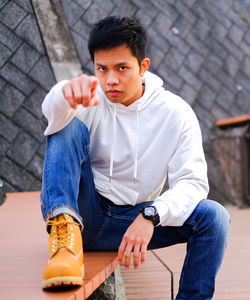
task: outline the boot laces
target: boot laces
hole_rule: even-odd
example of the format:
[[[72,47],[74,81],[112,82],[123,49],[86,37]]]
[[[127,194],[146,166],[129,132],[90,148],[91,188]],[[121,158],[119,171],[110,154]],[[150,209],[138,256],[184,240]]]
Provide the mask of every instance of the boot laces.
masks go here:
[[[62,248],[67,247],[68,236],[69,237],[71,237],[72,234],[68,232],[67,224],[72,224],[79,225],[79,224],[72,221],[66,220],[59,220],[61,221],[53,220],[48,220],[47,223],[47,225],[52,226],[56,226],[57,228],[57,233],[55,234],[54,243],[55,248],[59,249]]]

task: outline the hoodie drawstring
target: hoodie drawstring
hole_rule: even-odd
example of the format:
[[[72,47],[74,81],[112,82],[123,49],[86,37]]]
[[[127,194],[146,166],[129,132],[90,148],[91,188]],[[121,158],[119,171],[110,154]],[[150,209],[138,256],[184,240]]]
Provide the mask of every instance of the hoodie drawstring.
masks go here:
[[[136,126],[135,143],[135,147],[134,166],[134,173],[133,175],[134,179],[134,183],[135,183],[137,176],[138,158],[138,152],[139,134],[139,106],[137,106],[136,113]],[[113,173],[113,165],[115,148],[116,130],[116,120],[117,112],[116,107],[114,107],[113,122],[113,137],[112,148],[110,158],[109,178],[109,181],[111,181]]]
[[[135,144],[135,150],[134,167],[134,183],[135,183],[137,176],[137,167],[138,163],[137,165],[138,157],[138,149],[139,133],[139,105],[137,105],[136,114],[136,127]]]
[[[113,174],[113,164],[114,156],[115,146],[116,130],[116,113],[117,115],[116,107],[114,107],[113,124],[113,138],[112,149],[110,159],[110,176],[109,180],[110,182]]]

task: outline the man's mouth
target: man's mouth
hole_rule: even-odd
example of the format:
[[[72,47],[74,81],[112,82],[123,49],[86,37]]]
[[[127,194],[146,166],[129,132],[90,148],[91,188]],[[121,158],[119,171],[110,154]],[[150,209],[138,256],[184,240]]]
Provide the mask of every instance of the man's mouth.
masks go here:
[[[121,91],[114,89],[110,90],[106,90],[108,91],[106,93],[111,96],[114,97],[114,96],[118,96],[121,92]]]

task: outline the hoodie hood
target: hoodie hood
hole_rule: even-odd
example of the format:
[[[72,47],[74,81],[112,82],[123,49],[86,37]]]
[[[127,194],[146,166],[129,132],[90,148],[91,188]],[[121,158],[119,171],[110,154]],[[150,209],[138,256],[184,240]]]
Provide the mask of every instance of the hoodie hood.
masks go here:
[[[110,102],[103,91],[99,85],[99,90],[102,95],[109,106],[115,107],[117,110],[134,111],[138,110],[139,111],[143,109],[157,97],[163,89],[162,87],[163,85],[163,81],[159,77],[148,71],[146,71],[142,79],[142,83],[145,85],[145,89],[143,95],[138,99],[128,106],[118,103],[114,103]]]
[[[119,110],[135,112],[136,124],[136,128],[134,136],[135,143],[134,156],[134,167],[133,178],[135,183],[137,177],[138,155],[139,147],[138,149],[139,143],[139,112],[149,105],[153,101],[157,98],[163,89],[163,81],[157,76],[147,71],[144,75],[141,82],[145,85],[145,89],[143,95],[138,99],[128,106],[118,103],[112,103],[106,96],[102,89],[100,88],[102,94],[108,106],[112,107],[111,111],[113,116],[113,136],[112,149],[110,155],[110,162],[109,175],[110,181],[112,180],[114,155],[116,142],[116,131],[117,113],[119,113]]]

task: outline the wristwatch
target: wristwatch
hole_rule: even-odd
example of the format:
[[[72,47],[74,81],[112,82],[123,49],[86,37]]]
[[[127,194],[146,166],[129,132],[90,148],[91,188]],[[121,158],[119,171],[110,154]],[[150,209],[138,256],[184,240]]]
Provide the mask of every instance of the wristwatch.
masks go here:
[[[154,226],[157,226],[160,222],[160,218],[158,213],[156,207],[151,205],[152,206],[147,206],[142,209],[141,212],[144,218],[152,221]]]

